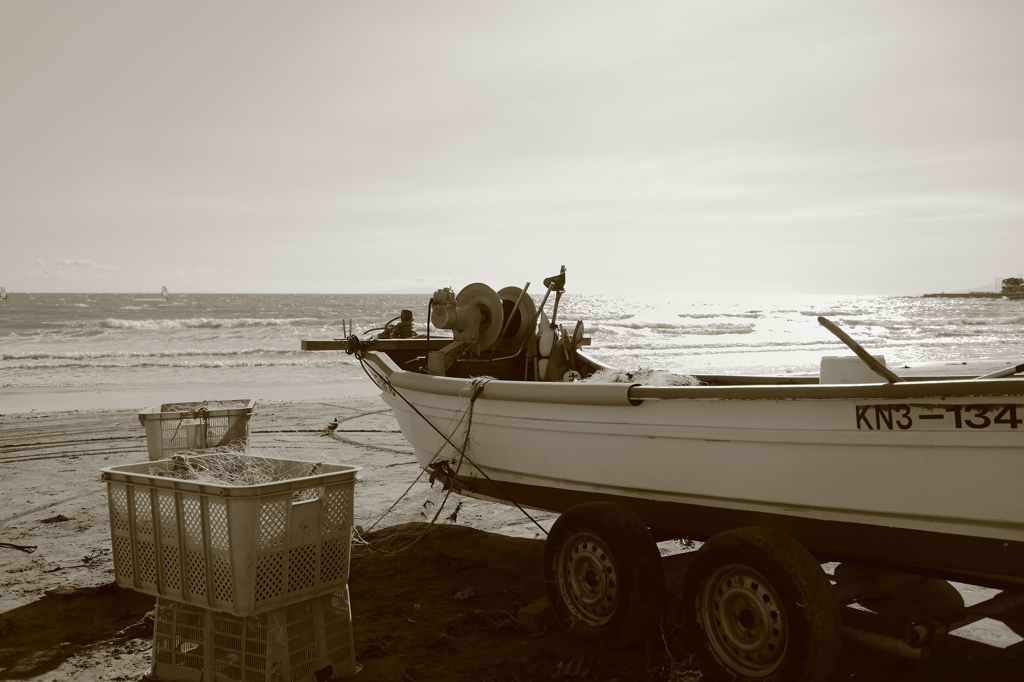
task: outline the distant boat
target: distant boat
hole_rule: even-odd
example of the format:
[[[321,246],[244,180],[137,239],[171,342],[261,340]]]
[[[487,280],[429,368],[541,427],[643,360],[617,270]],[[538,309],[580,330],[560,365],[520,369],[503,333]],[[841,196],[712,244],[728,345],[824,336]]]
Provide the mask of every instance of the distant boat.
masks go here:
[[[0,300],[2,300],[6,301],[8,297],[7,291],[4,287],[0,287]]]
[[[169,300],[169,293],[166,286],[163,286],[160,294],[165,300]]]

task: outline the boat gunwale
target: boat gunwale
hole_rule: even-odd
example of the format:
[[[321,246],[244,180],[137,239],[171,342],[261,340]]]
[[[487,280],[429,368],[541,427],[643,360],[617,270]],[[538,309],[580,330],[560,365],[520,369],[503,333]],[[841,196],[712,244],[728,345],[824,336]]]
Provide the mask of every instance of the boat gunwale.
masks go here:
[[[1024,378],[1005,378],[981,380],[966,377],[911,382],[867,384],[767,384],[712,386],[649,386],[621,383],[593,383],[529,382],[488,379],[478,396],[479,399],[565,404],[635,406],[646,400],[716,399],[723,400],[915,400],[930,398],[982,398],[1003,397],[1024,398]],[[379,368],[394,388],[406,389],[429,394],[470,397],[473,379],[446,377],[410,372],[399,367],[385,352],[368,350],[365,357]]]

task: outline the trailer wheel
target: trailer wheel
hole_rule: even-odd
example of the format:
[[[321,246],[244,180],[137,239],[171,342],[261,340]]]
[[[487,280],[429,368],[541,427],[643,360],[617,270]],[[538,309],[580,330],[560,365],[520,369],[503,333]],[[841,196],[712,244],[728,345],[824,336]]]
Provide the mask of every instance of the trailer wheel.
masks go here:
[[[634,513],[619,505],[607,502],[589,502],[572,507],[557,519],[546,539],[544,576],[549,600],[557,618],[571,634],[598,641],[610,648],[623,648],[644,640],[655,632],[661,620],[665,602],[664,576],[657,546],[646,526]]]
[[[682,590],[684,631],[705,672],[714,679],[724,682],[783,681],[822,682],[830,678],[838,662],[842,639],[841,613],[826,575],[808,550],[785,533],[767,528],[750,527],[726,531],[712,538],[699,549],[685,575]]]

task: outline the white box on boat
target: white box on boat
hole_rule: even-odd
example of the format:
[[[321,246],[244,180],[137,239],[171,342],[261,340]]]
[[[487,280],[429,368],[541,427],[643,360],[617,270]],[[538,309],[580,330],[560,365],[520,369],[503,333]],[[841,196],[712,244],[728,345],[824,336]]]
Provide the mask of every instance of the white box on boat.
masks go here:
[[[823,356],[821,360],[819,384],[852,384],[885,383],[884,379],[870,368],[859,356]],[[886,366],[884,355],[872,355],[881,365]]]

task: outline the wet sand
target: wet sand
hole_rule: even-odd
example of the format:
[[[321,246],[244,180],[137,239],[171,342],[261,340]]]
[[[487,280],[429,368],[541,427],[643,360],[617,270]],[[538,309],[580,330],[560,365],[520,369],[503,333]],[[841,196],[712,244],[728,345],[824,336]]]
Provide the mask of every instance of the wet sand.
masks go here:
[[[274,401],[314,402],[349,396],[369,397],[377,395],[377,389],[364,375],[339,381],[240,383],[227,382],[164,386],[16,386],[0,388],[0,414],[9,414],[42,411],[54,412],[128,409],[137,411],[167,403],[206,400],[256,399],[261,402]]]

